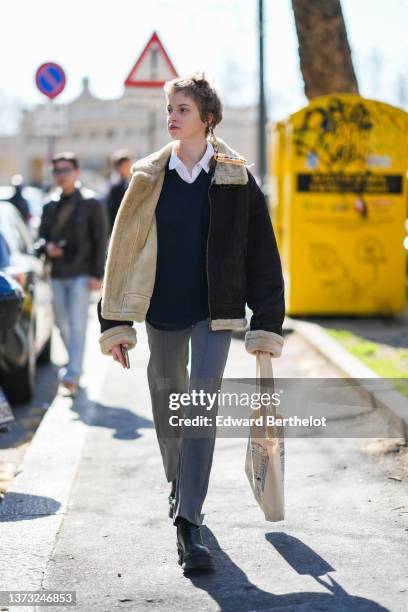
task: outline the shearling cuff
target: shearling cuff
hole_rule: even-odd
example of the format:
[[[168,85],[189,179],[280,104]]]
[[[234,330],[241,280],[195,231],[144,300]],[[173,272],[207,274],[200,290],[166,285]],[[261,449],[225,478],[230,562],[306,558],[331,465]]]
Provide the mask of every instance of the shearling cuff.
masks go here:
[[[282,336],[274,332],[259,330],[249,330],[245,336],[245,348],[251,355],[258,351],[270,352],[271,356],[276,358],[281,355],[284,340]]]
[[[110,350],[116,345],[128,343],[128,350],[133,349],[137,342],[136,330],[132,327],[128,325],[118,325],[107,330],[100,335],[99,340],[101,352],[106,355],[110,355]]]

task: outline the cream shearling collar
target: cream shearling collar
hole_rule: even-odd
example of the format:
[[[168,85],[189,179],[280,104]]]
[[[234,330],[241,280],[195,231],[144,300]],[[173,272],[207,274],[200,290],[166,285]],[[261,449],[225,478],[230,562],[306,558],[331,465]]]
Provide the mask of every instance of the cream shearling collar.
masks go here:
[[[153,182],[164,169],[172,153],[174,142],[173,140],[157,151],[139,160],[133,164],[131,169],[133,174],[140,172],[147,176]],[[213,180],[217,184],[224,184],[245,185],[248,181],[248,175],[245,165],[231,164],[219,161],[216,163]],[[238,153],[227,145],[221,138],[217,137],[219,152],[226,154],[232,157],[239,157]]]

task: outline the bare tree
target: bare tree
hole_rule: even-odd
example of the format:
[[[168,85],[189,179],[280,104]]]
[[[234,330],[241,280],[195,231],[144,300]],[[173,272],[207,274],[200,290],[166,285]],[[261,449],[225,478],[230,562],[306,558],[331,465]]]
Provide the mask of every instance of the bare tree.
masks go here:
[[[353,66],[340,0],[292,0],[292,4],[299,44],[300,65],[305,85],[305,93],[308,99],[331,93],[358,93],[358,85]]]

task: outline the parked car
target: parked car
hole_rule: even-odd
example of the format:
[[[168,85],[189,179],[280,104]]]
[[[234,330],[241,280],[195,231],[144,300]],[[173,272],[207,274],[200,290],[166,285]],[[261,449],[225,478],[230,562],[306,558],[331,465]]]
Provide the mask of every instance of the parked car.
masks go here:
[[[34,237],[37,237],[38,229],[40,223],[45,196],[42,190],[37,187],[26,185],[22,189],[22,195],[28,204],[30,217],[29,218],[29,225],[30,229],[33,233]],[[11,185],[0,185],[0,201],[9,201],[15,194],[15,188]]]
[[[0,269],[15,279],[21,286],[24,292],[24,300],[22,312],[12,330],[0,332],[0,382],[10,402],[25,402],[31,400],[34,390],[37,361],[49,362],[51,350],[51,338],[53,326],[52,295],[49,279],[50,275],[49,264],[35,254],[32,234],[25,224],[16,208],[8,202],[0,201]]]
[[[0,333],[11,331],[16,324],[21,314],[24,302],[24,291],[20,284],[7,274],[0,270]],[[10,426],[15,420],[14,415],[0,384],[0,434],[5,433],[10,430]]]

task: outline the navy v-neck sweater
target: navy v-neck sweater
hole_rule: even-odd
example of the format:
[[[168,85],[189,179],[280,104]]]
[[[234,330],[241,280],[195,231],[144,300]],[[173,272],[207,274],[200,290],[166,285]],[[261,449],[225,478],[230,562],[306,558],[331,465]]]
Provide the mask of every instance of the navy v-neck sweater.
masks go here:
[[[208,191],[213,170],[206,173],[203,168],[193,183],[188,183],[181,178],[175,169],[170,170],[167,163],[162,189],[155,211],[157,227],[157,264],[154,289],[146,318],[149,324],[158,329],[183,329],[209,316],[207,275],[206,268],[206,252],[209,223],[209,210]]]

